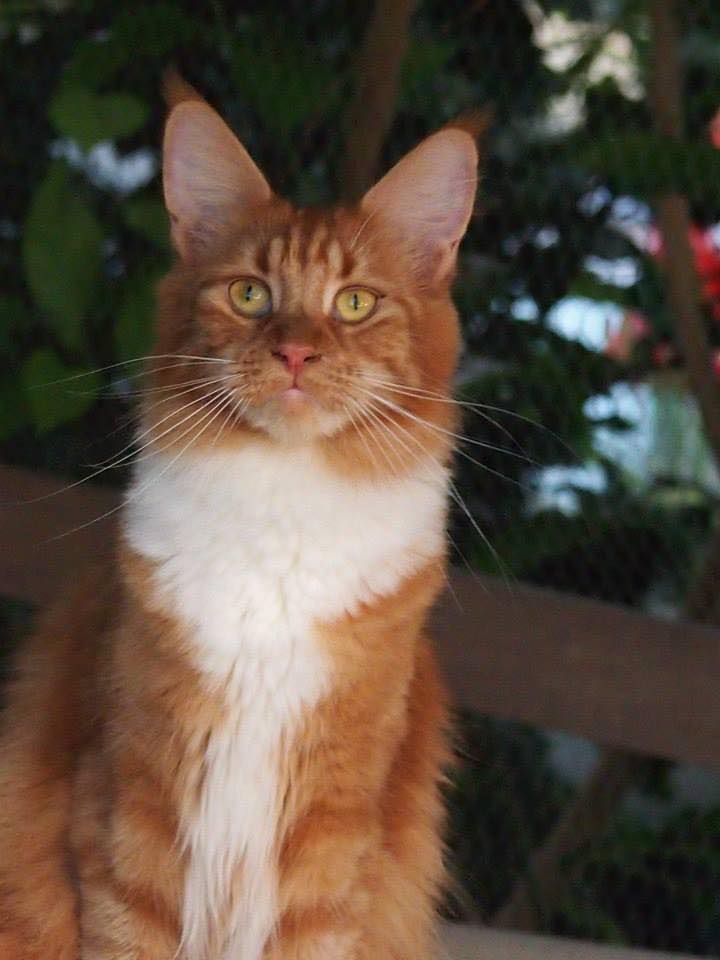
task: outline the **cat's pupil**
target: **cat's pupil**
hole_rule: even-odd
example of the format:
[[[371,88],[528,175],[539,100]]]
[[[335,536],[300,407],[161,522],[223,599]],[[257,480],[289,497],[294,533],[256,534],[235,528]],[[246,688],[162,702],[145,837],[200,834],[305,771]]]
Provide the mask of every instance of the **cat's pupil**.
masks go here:
[[[352,293],[352,306],[354,310],[358,309],[360,305],[360,299],[358,293]]]
[[[248,301],[252,300],[253,288],[252,284],[247,284],[245,291],[245,295],[244,300]]]

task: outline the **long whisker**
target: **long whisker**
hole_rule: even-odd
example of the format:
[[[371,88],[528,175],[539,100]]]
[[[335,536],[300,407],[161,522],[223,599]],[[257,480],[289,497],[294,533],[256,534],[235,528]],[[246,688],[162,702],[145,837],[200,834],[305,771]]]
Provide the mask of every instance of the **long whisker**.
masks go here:
[[[179,391],[171,396],[165,397],[151,404],[143,406],[142,412],[146,413],[162,405],[173,402],[183,396],[197,391],[200,385],[209,386],[231,380],[236,381],[234,377],[225,376],[223,377],[193,381],[191,386]],[[149,427],[141,433],[136,435],[120,450],[111,456],[99,462],[90,464],[91,467],[102,467],[130,448],[135,447],[140,440],[170,417],[186,408],[190,404],[185,404],[177,410],[173,410],[161,420]],[[197,400],[199,401],[209,395],[205,394]]]
[[[453,500],[460,508],[470,521],[476,533],[480,536],[487,547],[490,551],[502,575],[507,587],[510,588],[507,568],[487,536],[481,528],[456,487],[452,480],[448,480],[448,490]],[[399,424],[395,423],[395,426],[401,430],[420,447],[424,450],[423,444],[408,431]]]
[[[448,488],[451,496],[455,502],[461,509],[468,519],[476,533],[480,536],[487,547],[490,551],[503,576],[506,587],[510,590],[510,584],[508,570],[497,551],[492,544],[487,536],[481,528],[453,482],[449,481]]]
[[[205,432],[219,414],[218,406],[224,402],[221,400],[216,402],[210,411],[205,414],[204,420],[210,419],[205,424],[161,471],[157,476],[152,476],[137,489],[126,494],[121,503],[97,517],[81,524],[69,530],[43,541],[43,543],[49,543],[63,538],[110,517],[120,510],[124,508],[126,504],[134,501],[153,483],[158,481],[177,461]]]
[[[38,389],[80,379],[130,364],[151,361],[155,359],[167,359],[202,362],[230,363],[231,361],[225,358],[209,357],[204,357],[193,355],[171,354],[159,354],[133,358],[90,370],[34,385],[31,389]],[[164,367],[158,369],[169,369],[173,367]],[[183,362],[177,366],[185,366]]]
[[[397,467],[402,465],[400,461],[396,460],[395,465],[391,462],[386,452],[386,440],[384,434],[384,425],[377,415],[365,405],[363,412],[381,432],[379,436],[375,429],[370,435],[374,440],[378,449],[388,465],[390,472],[393,477],[399,477],[399,473]],[[395,454],[391,444],[388,448]]]
[[[348,398],[349,401],[344,406],[352,426],[356,431],[378,476],[380,475],[381,471],[378,463],[362,428],[362,424],[357,422],[355,412],[362,412],[362,406],[353,398]]]
[[[177,383],[161,386],[149,387],[136,389],[118,390],[104,394],[104,399],[115,399],[121,402],[126,402],[130,399],[150,394],[171,391],[179,386],[188,385],[192,383],[202,383],[207,378],[203,377],[195,380],[184,380]],[[79,390],[66,389],[64,393],[74,396],[95,396],[97,391]],[[120,381],[114,381],[115,385],[134,379],[148,378],[148,371],[143,371],[124,378]],[[188,367],[186,363],[173,364],[153,369],[153,374],[162,370],[169,370]]]
[[[568,451],[574,459],[579,460],[579,455],[559,434],[537,420],[509,409],[486,403],[467,401],[449,397],[418,387],[411,387],[375,378],[364,372],[362,378],[388,388],[393,387],[404,392],[409,396],[416,396],[422,399],[433,400],[437,402],[453,404],[482,416],[495,426],[507,433],[503,427],[487,415],[485,411],[492,411],[521,421],[548,434]],[[509,438],[519,447],[517,441],[508,433]]]
[[[490,416],[477,404],[414,387],[385,380],[364,373],[362,379],[381,387],[390,392],[409,397],[455,406],[479,415],[508,438],[513,445],[525,456],[530,459],[525,449],[505,426]]]
[[[438,463],[416,437],[395,421],[394,426],[401,431],[418,446],[426,458],[422,460],[417,452],[412,451],[390,427],[386,422],[381,421],[379,425],[394,441],[399,442],[410,456],[422,467],[426,470],[429,462]],[[474,571],[459,546],[447,529],[446,534],[453,547],[475,580],[480,581],[476,571]],[[446,574],[446,580],[455,599],[460,604],[448,578]],[[368,412],[370,406],[363,406],[363,411]],[[455,491],[459,498],[459,492]]]
[[[436,458],[432,456],[421,442],[415,438],[397,422],[390,423],[383,419],[384,415],[382,410],[369,403],[367,409],[374,412],[379,418],[386,433],[402,446],[405,451],[425,470],[430,469],[432,479],[444,479],[444,472]],[[415,451],[411,450],[397,433],[396,429],[400,430],[403,434],[413,440],[424,456],[422,459]]]
[[[515,485],[527,492],[532,492],[529,486],[516,478],[509,476],[494,468],[480,461],[473,457],[456,444],[452,448],[453,452],[464,458],[475,466],[492,475],[504,481]],[[399,424],[395,424],[412,438],[412,435]],[[432,429],[434,425],[422,423],[427,429]],[[398,412],[408,414],[402,408],[398,408]],[[380,409],[375,407],[376,410]]]
[[[123,396],[134,398],[164,393],[168,393],[180,387],[191,386],[218,382],[229,379],[234,376],[239,377],[242,375],[225,373],[222,377],[202,377],[191,380],[183,380],[177,383],[159,386],[142,388],[135,390],[129,391]]]
[[[220,398],[231,396],[226,389],[221,387],[191,403],[201,402],[200,408],[189,413],[178,423],[172,423],[161,433],[156,437],[152,437],[134,452],[135,458],[132,463],[137,463],[156,455],[171,447],[193,429],[196,424],[192,423],[177,437],[173,437],[170,441],[162,446],[157,446],[158,441],[169,434],[173,433],[187,421],[191,421],[206,409],[210,403]],[[186,404],[180,410],[190,405]],[[148,429],[154,430],[154,425]],[[166,416],[163,420],[169,419]],[[151,452],[143,452],[148,450]]]
[[[468,409],[481,416],[496,428],[506,435],[513,445],[517,448],[518,452],[513,451],[506,448],[470,437],[456,434],[457,438],[494,451],[525,460],[534,465],[540,467],[530,456],[509,430],[492,418],[482,410],[473,408],[477,405],[451,398],[432,394],[428,392],[420,392],[413,388],[408,389],[370,377],[364,377],[367,381],[376,385],[389,392],[408,397],[458,406],[462,409]]]
[[[437,434],[450,437],[462,443],[467,443],[497,452],[501,452],[518,459],[528,461],[527,457],[501,447],[486,443],[464,435],[455,433],[416,415],[402,407],[370,391],[358,388],[368,396],[392,410],[416,422],[424,428]],[[492,468],[471,459],[472,462],[492,472]],[[530,465],[540,468],[540,464],[530,460]],[[511,478],[504,477],[512,482],[519,483]]]
[[[113,458],[112,462],[107,463],[87,476],[79,479],[47,493],[31,499],[18,501],[10,503],[4,503],[3,506],[23,506],[30,505],[59,496],[85,483],[93,480],[110,469],[116,468],[143,450],[155,443],[168,433],[202,411],[205,407],[201,407],[200,411],[193,411],[187,416],[181,420],[179,424],[174,424],[152,441],[140,447],[138,451],[132,450],[123,456]],[[202,402],[207,403],[212,393],[183,405],[178,411],[174,411],[163,419],[160,423],[164,422],[168,417],[180,412],[190,406]],[[135,446],[135,440],[130,444],[126,445],[125,450],[130,446]],[[155,428],[154,426],[145,431],[143,435]],[[136,457],[137,461],[145,457]]]
[[[236,411],[236,407],[235,406],[236,400],[233,394],[229,392],[225,405],[223,409],[230,409],[226,417],[212,441],[211,446],[215,446]]]

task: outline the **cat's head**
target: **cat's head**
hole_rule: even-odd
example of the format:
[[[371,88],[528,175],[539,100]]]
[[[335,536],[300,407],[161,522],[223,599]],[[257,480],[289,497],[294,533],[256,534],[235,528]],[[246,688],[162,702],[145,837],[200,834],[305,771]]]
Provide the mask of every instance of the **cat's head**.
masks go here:
[[[163,150],[164,190],[177,262],[160,288],[156,354],[143,415],[156,443],[202,450],[207,443],[244,443],[250,438],[273,443],[312,443],[368,472],[390,472],[424,456],[424,450],[444,460],[448,446],[444,432],[453,421],[448,396],[457,357],[459,338],[457,319],[449,294],[458,247],[471,214],[476,186],[477,152],[473,135],[461,126],[449,126],[422,141],[353,206],[327,210],[297,209],[276,196],[249,155],[215,110],[194,95],[173,104],[166,125]]]

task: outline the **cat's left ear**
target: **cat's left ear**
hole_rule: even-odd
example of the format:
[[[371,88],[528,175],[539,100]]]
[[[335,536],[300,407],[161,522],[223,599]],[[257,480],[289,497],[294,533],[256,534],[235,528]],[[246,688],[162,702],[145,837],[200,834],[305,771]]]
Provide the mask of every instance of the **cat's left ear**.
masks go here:
[[[163,145],[163,184],[166,206],[170,217],[173,242],[182,259],[191,260],[198,256],[224,229],[271,199],[272,192],[265,178],[248,153],[217,113],[188,87],[176,80],[168,96],[171,108],[166,124]]]
[[[459,124],[447,127],[428,137],[397,163],[362,199],[360,208],[379,221],[387,223],[409,249],[417,275],[430,284],[450,279],[454,271],[458,245],[465,232],[472,212],[477,184],[478,153],[476,143],[478,129]]]

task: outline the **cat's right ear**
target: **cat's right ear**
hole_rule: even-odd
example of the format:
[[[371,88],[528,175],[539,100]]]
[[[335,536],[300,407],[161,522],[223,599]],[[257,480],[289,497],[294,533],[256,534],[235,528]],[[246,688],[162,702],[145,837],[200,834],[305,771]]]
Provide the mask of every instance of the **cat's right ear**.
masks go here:
[[[222,230],[272,198],[272,192],[264,176],[236,137],[216,112],[197,95],[173,100],[169,95],[171,109],[166,122],[163,144],[163,184],[165,203],[170,217],[172,240],[182,260],[194,260]]]

